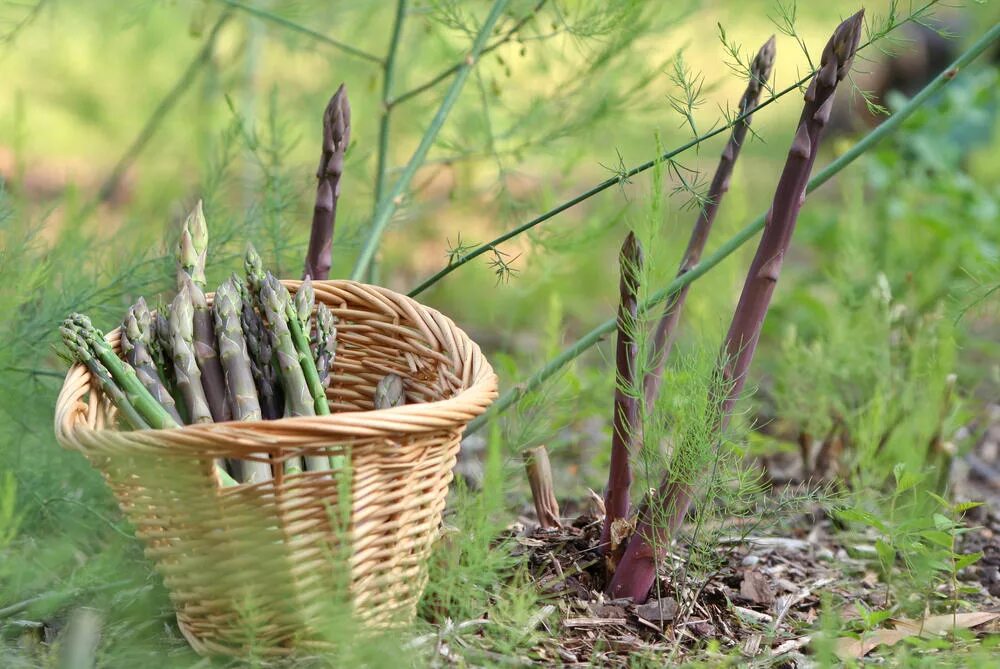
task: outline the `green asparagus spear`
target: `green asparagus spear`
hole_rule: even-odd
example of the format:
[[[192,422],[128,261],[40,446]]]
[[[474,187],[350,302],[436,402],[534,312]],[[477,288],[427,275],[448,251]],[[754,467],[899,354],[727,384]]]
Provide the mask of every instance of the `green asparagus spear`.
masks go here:
[[[127,362],[133,366],[141,383],[166,410],[178,424],[182,424],[182,420],[175,406],[175,402],[160,377],[150,352],[152,343],[151,330],[152,317],[143,298],[139,299],[129,310],[121,329],[121,348]]]
[[[332,365],[335,359],[337,344],[336,318],[330,309],[323,302],[317,304],[316,325],[313,335],[313,350],[318,376],[321,384],[325,389],[330,385]]]
[[[307,331],[303,327],[299,315],[299,311],[290,299],[284,301],[285,315],[293,344],[310,394],[313,399],[315,415],[329,415],[329,407],[324,388],[320,381]],[[287,296],[287,289],[275,278],[268,273],[268,283],[274,286],[274,290],[284,290]],[[308,288],[311,292],[311,283]]]
[[[375,409],[386,409],[405,405],[405,398],[402,378],[394,373],[390,373],[381,379],[376,386],[374,397],[374,405]]]
[[[234,418],[238,420],[261,420],[261,412],[258,398],[249,363],[249,357],[240,321],[240,316],[242,309],[242,299],[230,279],[218,287],[215,297],[213,312],[215,329],[217,335],[219,350]]]
[[[180,289],[183,274],[190,276],[195,285],[204,290],[206,286],[205,270],[207,257],[208,237],[207,225],[203,212],[202,203],[199,199],[194,209],[185,220],[177,250],[178,268],[178,289]]]
[[[129,421],[138,428],[176,428],[180,426],[152,396],[139,381],[134,370],[114,354],[101,332],[94,327],[86,316],[73,313],[64,323],[62,330],[64,339],[76,355],[86,355],[94,359],[109,373],[103,376],[101,370],[88,364],[104,388],[109,383],[107,392]],[[216,471],[222,484],[227,487],[236,483],[217,462]]]
[[[285,391],[287,411],[285,415],[296,416],[315,416],[314,403],[307,384],[291,334],[287,314],[292,309],[290,296],[286,288],[271,275],[267,274],[261,288],[260,296],[270,330],[271,342],[276,354],[280,379]]]
[[[211,310],[208,306],[204,291],[188,277],[186,286],[190,294],[193,308],[193,346],[198,367],[201,373],[201,382],[214,422],[224,422],[232,419],[233,415],[226,394],[225,376],[216,349],[216,339]]]
[[[311,330],[311,323],[312,315],[315,304],[315,293],[312,285],[311,278],[307,275],[300,286],[294,297],[294,304],[297,317],[302,331],[308,334]]]
[[[316,415],[313,397],[310,393],[297,349],[294,344],[291,327],[300,325],[288,290],[275,278],[267,272],[261,288],[260,297],[267,320],[278,365],[279,374],[285,394],[286,416],[311,416]],[[304,461],[305,468],[311,471],[330,470],[330,458],[323,456],[305,456]],[[291,473],[301,467],[301,463],[289,461],[286,465],[286,472]],[[309,359],[311,364],[311,353]]]
[[[248,244],[247,250],[245,255],[244,264],[247,280],[247,286],[250,293],[255,299],[260,299],[260,293],[266,277],[261,258],[252,244]]]
[[[213,308],[219,350],[234,418],[241,421],[260,420],[262,416],[241,323],[242,299],[235,282],[231,278],[219,286],[216,293]],[[266,463],[246,460],[237,462],[240,470],[239,480],[258,482],[272,478],[271,467]]]
[[[150,427],[130,402],[124,392],[114,382],[106,367],[96,359],[85,342],[80,336],[76,328],[65,324],[60,329],[63,340],[74,359],[86,365],[88,369],[97,382],[103,392],[119,410],[126,421],[135,430],[147,429]]]
[[[193,340],[193,326],[194,312],[189,287],[192,283],[186,282],[176,296],[170,306],[170,316],[171,346],[178,389],[183,397],[191,423],[199,423],[212,422],[212,416],[202,385],[201,374],[196,361]]]
[[[167,355],[163,348],[159,331],[161,323],[159,313],[152,317],[149,328],[149,340],[147,348],[156,367],[159,376],[169,390],[169,384],[170,375],[166,366]]]
[[[251,295],[245,284],[234,273],[232,280],[240,294],[242,304],[241,315],[241,323],[249,357],[251,370],[256,385],[262,416],[265,420],[281,418],[283,408],[283,397],[273,361],[273,350],[262,318],[255,306],[256,301]]]
[[[148,425],[155,429],[179,427],[179,425],[141,383],[132,367],[120,359],[113,351],[101,332],[95,328],[86,316],[79,314],[72,314],[64,323],[65,328],[74,332],[108,371],[115,383],[124,393],[128,401]]]

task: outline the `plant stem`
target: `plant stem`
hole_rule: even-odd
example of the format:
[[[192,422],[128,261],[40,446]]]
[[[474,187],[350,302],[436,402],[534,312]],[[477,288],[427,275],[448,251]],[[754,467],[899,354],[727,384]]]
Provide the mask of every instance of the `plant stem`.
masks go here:
[[[416,86],[393,99],[389,99],[385,102],[390,108],[394,107],[434,87],[454,74],[462,67],[462,63],[457,63],[431,77],[422,84]],[[532,10],[520,19],[502,36],[482,50],[481,56],[488,54],[513,39],[519,32],[542,8],[548,0],[539,0]]]
[[[973,61],[1000,38],[1000,24],[996,24],[954,61],[950,67],[940,74],[897,111],[812,178],[806,192],[811,192],[822,185],[900,127],[906,119],[955,78],[961,69]],[[598,325],[550,361],[532,377],[502,394],[489,411],[470,422],[465,434],[473,433],[494,417],[514,405],[526,394],[535,390],[548,379],[615,329],[616,319],[611,318]],[[735,234],[714,252],[694,266],[689,272],[672,280],[670,284],[652,295],[639,306],[641,315],[708,272],[745,243],[764,227],[766,213],[761,215]]]
[[[561,527],[560,512],[554,489],[550,463],[546,447],[542,445],[525,451],[523,455],[525,467],[540,527],[544,529],[557,529]]]
[[[387,175],[391,116],[392,108],[389,102],[392,89],[394,83],[396,56],[402,32],[403,25],[407,10],[408,0],[397,0],[396,13],[391,37],[383,67],[381,109],[374,192],[373,216],[377,213],[377,209],[384,195],[385,181]],[[377,260],[373,259],[366,278],[369,283],[374,283],[374,277],[376,270]]]
[[[383,62],[381,58],[345,43],[334,39],[289,20],[276,14],[232,0],[216,0],[232,8],[307,36],[317,41],[340,50],[355,57],[379,64]]]
[[[630,506],[630,492],[632,477],[630,457],[639,438],[640,418],[637,379],[637,366],[638,350],[636,339],[638,324],[638,291],[643,262],[642,250],[634,232],[630,232],[623,243],[620,254],[620,298],[616,322],[617,332],[616,359],[616,381],[613,406],[613,427],[608,479],[604,498],[606,512],[601,535],[601,551],[609,559],[609,570],[613,571],[619,540],[628,534],[616,531],[616,525],[628,519]]]
[[[350,141],[350,108],[345,86],[341,84],[330,100],[324,112],[322,125],[323,137],[320,162],[317,171],[317,188],[310,237],[304,267],[304,276],[320,280],[328,279],[332,261],[332,245],[335,227],[337,206],[340,195],[340,183],[343,173],[345,154]]]
[[[457,100],[468,76],[478,60],[487,39],[500,15],[510,0],[494,0],[493,6],[478,33],[469,53],[446,94],[439,109],[392,190],[378,204],[378,209],[374,217],[369,235],[357,260],[351,276],[351,280],[360,281],[366,275],[369,265],[378,247],[382,234],[402,200],[403,195],[428,153],[447,117]]]
[[[614,186],[621,184],[630,178],[650,169],[659,163],[666,161],[708,140],[729,130],[748,119],[753,114],[808,83],[816,72],[812,72],[791,85],[773,94],[766,100],[744,114],[739,115],[723,126],[699,136],[670,151],[608,179],[537,217],[479,246],[458,258],[450,259],[448,265],[426,279],[407,294],[411,297],[415,297],[455,270],[482,255],[491,252],[501,244]],[[918,15],[937,1],[933,0],[888,30],[886,34],[913,20],[913,15]],[[859,50],[865,48],[880,37],[876,37],[862,45]]]
[[[720,157],[719,163],[710,186],[705,206],[701,208],[676,276],[687,273],[700,259],[722,199],[728,190],[734,165],[737,160],[751,122],[749,111],[757,105],[761,91],[770,77],[775,57],[775,40],[774,35],[761,47],[751,67],[749,83],[739,103],[739,113],[746,119],[733,127],[732,133]],[[650,346],[648,370],[643,381],[646,408],[647,412],[651,412],[659,393],[666,364],[688,290],[686,285],[666,302],[663,313],[654,331]]]
[[[795,227],[823,132],[829,120],[836,89],[850,70],[860,40],[864,14],[863,9],[840,24],[824,48],[820,67],[805,94],[805,102],[785,164],[778,182],[763,234],[749,269],[720,360],[722,392],[711,391],[711,406],[719,413],[711,421],[712,441],[716,442],[726,428],[744,384]],[[693,499],[696,482],[702,474],[682,465],[685,460],[680,452],[673,462],[681,464],[678,471],[668,468],[655,492],[651,492],[639,516],[636,529],[607,591],[612,597],[632,597],[638,604],[645,601],[655,580],[656,567],[671,539],[682,524]]]

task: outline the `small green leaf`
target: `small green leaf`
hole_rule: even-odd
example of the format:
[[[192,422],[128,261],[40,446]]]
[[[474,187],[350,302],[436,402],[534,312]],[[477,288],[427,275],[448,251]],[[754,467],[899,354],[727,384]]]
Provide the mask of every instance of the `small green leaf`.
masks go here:
[[[955,561],[955,571],[960,570],[973,564],[979,561],[985,554],[981,551],[972,553],[959,556]]]
[[[930,541],[940,546],[951,549],[953,538],[951,534],[940,530],[926,530],[921,532],[921,536]]]
[[[971,501],[959,503],[954,506],[954,511],[957,513],[963,513],[971,509],[976,508],[983,506],[983,502],[978,502]]]
[[[947,500],[933,492],[927,490],[927,494],[933,498],[936,501],[945,509],[950,509],[951,507],[950,503]]]

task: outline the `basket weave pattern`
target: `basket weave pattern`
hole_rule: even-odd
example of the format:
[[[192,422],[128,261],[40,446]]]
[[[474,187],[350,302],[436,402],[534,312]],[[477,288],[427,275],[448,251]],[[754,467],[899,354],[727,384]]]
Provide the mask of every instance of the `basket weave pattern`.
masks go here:
[[[257,650],[278,655],[322,642],[321,623],[339,594],[350,598],[356,616],[378,626],[412,619],[426,580],[426,562],[437,533],[463,429],[496,398],[496,376],[477,345],[443,315],[388,289],[346,281],[313,282],[317,300],[327,303],[338,318],[338,348],[328,395],[332,416],[194,425],[172,430],[117,431],[114,407],[90,387],[90,375],[81,364],[70,369],[57,402],[55,425],[57,438],[64,447],[82,452],[104,475],[169,590],[180,628],[195,650],[204,653],[242,654],[251,642]],[[275,464],[300,455],[334,455],[348,470],[284,475],[278,466],[274,480],[220,489],[212,462],[218,458],[251,459],[267,456]],[[374,412],[371,400],[377,381],[391,371],[404,378],[407,405]],[[118,330],[107,337],[118,352]],[[301,282],[284,281],[293,293]]]

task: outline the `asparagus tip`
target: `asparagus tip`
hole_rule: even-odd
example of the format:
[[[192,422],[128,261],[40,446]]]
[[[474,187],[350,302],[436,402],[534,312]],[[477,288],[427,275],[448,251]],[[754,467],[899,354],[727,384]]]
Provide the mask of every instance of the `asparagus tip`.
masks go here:
[[[831,55],[837,59],[837,81],[841,80],[849,70],[859,44],[864,22],[864,8],[842,22],[835,31],[828,46],[828,50],[832,52],[829,57],[825,50],[821,63],[825,64]]]
[[[770,78],[776,55],[776,39],[773,33],[768,40],[760,48],[751,66],[751,74],[753,79],[759,83],[762,84]]]

